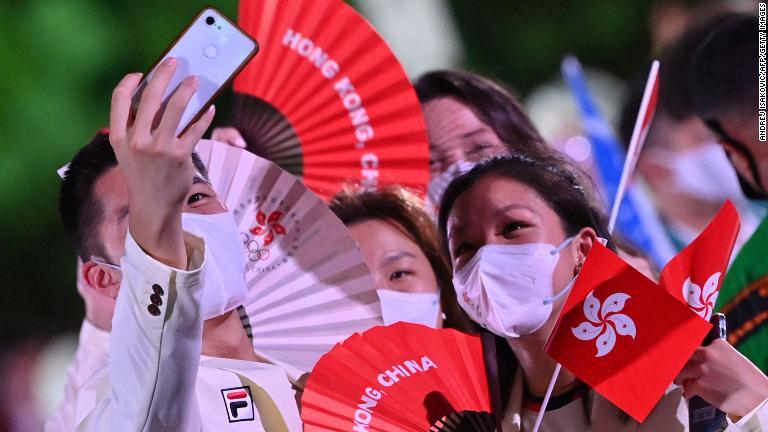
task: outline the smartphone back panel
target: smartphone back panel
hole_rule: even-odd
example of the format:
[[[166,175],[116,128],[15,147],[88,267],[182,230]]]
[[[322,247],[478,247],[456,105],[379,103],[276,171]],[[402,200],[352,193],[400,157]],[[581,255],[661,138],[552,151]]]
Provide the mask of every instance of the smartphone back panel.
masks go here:
[[[256,53],[258,49],[257,42],[213,8],[205,8],[170,46],[145,78],[135,93],[134,104],[136,104],[146,84],[153,77],[156,67],[169,57],[174,57],[177,61],[176,70],[163,96],[164,106],[170,96],[187,76],[196,75],[199,80],[199,86],[184,112],[176,132],[180,135],[193,122],[199,117],[218,93]]]

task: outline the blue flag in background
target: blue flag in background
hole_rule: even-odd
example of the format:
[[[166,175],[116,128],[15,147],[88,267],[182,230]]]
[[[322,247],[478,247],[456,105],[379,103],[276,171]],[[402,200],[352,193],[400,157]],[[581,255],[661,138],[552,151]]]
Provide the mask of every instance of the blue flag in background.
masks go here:
[[[599,173],[600,187],[609,211],[612,206],[619,184],[626,153],[608,122],[601,114],[589,91],[583,71],[577,59],[573,57],[566,57],[562,64],[562,74],[576,100],[581,115],[583,129],[591,143],[595,165]],[[666,262],[673,257],[676,251],[668,236],[660,219],[647,195],[641,189],[630,185],[619,210],[616,226],[617,231],[650,256],[660,269]]]

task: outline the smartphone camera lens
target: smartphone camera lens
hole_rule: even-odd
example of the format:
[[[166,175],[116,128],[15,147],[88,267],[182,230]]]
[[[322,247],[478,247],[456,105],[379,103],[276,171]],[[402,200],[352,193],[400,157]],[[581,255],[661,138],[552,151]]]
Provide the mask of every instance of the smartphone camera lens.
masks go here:
[[[213,25],[215,23],[215,19],[213,17],[209,16],[210,17],[207,17],[205,22],[209,25]]]

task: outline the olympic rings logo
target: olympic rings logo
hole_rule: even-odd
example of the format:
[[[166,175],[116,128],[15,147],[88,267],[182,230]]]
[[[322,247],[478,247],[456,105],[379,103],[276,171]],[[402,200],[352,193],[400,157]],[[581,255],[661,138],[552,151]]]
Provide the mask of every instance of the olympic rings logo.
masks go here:
[[[241,232],[241,235],[244,247],[247,252],[248,258],[251,262],[264,261],[268,259],[270,255],[270,251],[266,248],[262,248],[258,241],[251,239],[247,233]]]

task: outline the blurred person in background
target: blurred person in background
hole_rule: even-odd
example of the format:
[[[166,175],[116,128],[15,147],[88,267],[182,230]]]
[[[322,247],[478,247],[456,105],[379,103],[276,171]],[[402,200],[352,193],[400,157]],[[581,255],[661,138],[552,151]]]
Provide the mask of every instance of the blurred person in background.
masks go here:
[[[82,262],[77,259],[77,292],[85,303],[86,316],[82,323],[78,338],[65,334],[56,335],[48,340],[31,340],[0,355],[0,382],[4,383],[0,393],[0,430],[21,431],[33,431],[43,429],[47,432],[72,431],[75,426],[75,394],[78,388],[107,364],[112,316],[114,312],[114,299],[99,295],[86,285],[81,277]]]
[[[8,349],[4,346],[0,353],[0,400],[0,431],[35,431],[40,429],[41,421],[41,414],[36,403],[35,366],[39,359],[43,349],[42,342],[38,340],[28,340],[21,343],[17,343]]]
[[[436,212],[444,189],[453,177],[467,171],[473,163],[487,157],[516,152],[544,157],[559,157],[559,152],[548,145],[528,116],[523,107],[514,95],[501,84],[487,77],[464,70],[435,70],[423,74],[413,82],[423,113],[429,141],[430,165],[430,181],[428,185],[426,203],[428,212]]]
[[[430,162],[431,180],[428,191],[429,205],[438,206],[442,193],[453,176],[469,170],[473,163],[488,157],[514,153],[526,154],[542,159],[553,159],[569,165],[572,170],[585,179],[586,194],[596,200],[594,185],[585,173],[564,154],[549,145],[542,137],[516,98],[500,84],[480,75],[460,70],[439,70],[426,73],[415,80],[414,85],[422,107],[430,143]],[[634,266],[651,278],[655,277],[654,267],[642,254],[630,255],[622,246],[620,254]],[[629,250],[634,250],[633,246],[627,245]]]
[[[615,251],[603,214],[586,194],[580,178],[567,166],[556,160],[544,160],[524,155],[515,154],[485,160],[454,180],[447,189],[439,212],[439,231],[450,253],[454,277],[455,299],[474,322],[496,335],[497,369],[489,374],[489,385],[498,388],[501,398],[503,431],[531,431],[556,364],[544,351],[544,345],[563,307],[573,281],[580,271],[595,241],[606,238],[608,247]],[[732,416],[742,418],[727,431],[759,431],[768,426],[768,378],[723,340],[696,351],[677,379],[683,387],[671,387],[641,425],[564,369],[559,374],[540,431],[688,431],[688,410],[683,397],[698,395]]]
[[[515,97],[499,83],[477,74],[460,70],[438,70],[425,73],[414,81],[414,86],[423,110],[430,146],[430,170],[433,178],[460,161],[476,161],[486,157],[515,151],[540,156],[550,156],[556,153],[545,142]]]
[[[453,302],[444,303],[441,293],[453,293],[450,266],[439,241],[435,225],[423,208],[422,200],[405,189],[396,186],[373,191],[357,192],[344,191],[336,195],[329,204],[331,209],[347,227],[358,244],[379,288],[382,311],[385,326],[400,321],[422,324],[432,327],[464,328],[463,314]]]
[[[675,41],[689,24],[693,13],[694,5],[701,2],[701,0],[655,0],[650,10],[648,18],[648,22],[650,33],[651,51],[652,55],[657,55],[661,52],[670,44]]]
[[[752,13],[736,13],[723,17],[710,27],[695,49],[688,68],[689,90],[695,112],[721,144],[737,173],[742,190],[748,198],[760,201],[768,200],[768,146],[760,136],[760,130],[759,112],[758,61],[758,32],[757,3]],[[768,218],[764,218],[750,239],[744,245],[727,272],[715,307],[727,316],[729,341],[764,371],[768,371]]]
[[[413,82],[421,104],[430,144],[430,171],[432,180],[460,162],[472,162],[488,156],[503,154],[513,151],[533,154],[539,156],[553,156],[559,154],[547,145],[526,114],[522,106],[512,94],[500,84],[486,77],[462,70],[437,70],[423,74]],[[213,130],[212,139],[240,147],[246,146],[242,135],[235,127],[220,127]]]
[[[82,275],[82,262],[78,257],[77,264],[76,284],[78,293],[84,301],[86,314],[80,329],[76,352],[66,373],[66,382],[64,388],[63,397],[53,413],[47,419],[44,427],[46,432],[66,431],[73,430],[76,423],[75,414],[75,396],[78,390],[84,383],[107,365],[110,347],[110,334],[115,307],[115,299],[98,294],[94,288],[85,282]],[[107,134],[99,133],[93,140],[108,140]]]
[[[729,11],[740,12],[752,11],[754,4],[754,0],[654,0],[648,18],[648,25],[650,33],[651,51],[652,56],[659,56],[673,43],[692,25],[711,16]]]
[[[741,227],[736,245],[736,252],[755,230],[763,213],[761,209],[748,201],[740,189],[737,176],[715,136],[695,114],[688,90],[688,65],[696,47],[709,31],[724,15],[720,13],[709,16],[693,23],[688,31],[674,40],[665,48],[661,58],[660,80],[658,109],[638,161],[637,170],[649,187],[668,234],[677,250],[684,248],[703,230],[726,200],[731,200],[737,208],[741,216]],[[635,117],[642,98],[645,80],[636,82],[622,112],[620,130],[624,144],[628,143],[634,127]]]

